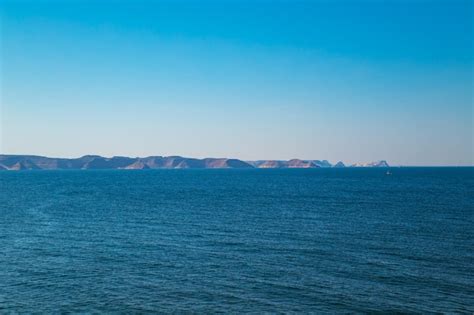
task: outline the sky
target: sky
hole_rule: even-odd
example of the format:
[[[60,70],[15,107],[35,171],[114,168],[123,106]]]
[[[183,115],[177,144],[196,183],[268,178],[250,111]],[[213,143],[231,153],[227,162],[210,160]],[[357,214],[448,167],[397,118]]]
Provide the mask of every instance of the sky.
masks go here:
[[[190,157],[232,157],[246,160],[267,159],[324,159],[354,163],[385,159],[392,165],[474,165],[473,141],[474,39],[473,1],[398,0],[386,1],[327,0],[313,1],[226,0],[122,1],[46,1],[0,0],[0,114],[0,154],[32,154],[56,157],[76,157],[88,154],[138,156],[163,155],[180,155]]]

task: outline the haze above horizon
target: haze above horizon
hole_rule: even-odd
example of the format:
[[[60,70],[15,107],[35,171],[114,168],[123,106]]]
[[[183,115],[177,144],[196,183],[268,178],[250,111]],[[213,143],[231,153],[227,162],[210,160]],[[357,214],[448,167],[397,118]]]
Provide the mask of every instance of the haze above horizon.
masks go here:
[[[108,156],[149,156],[224,157],[252,160],[324,159],[351,163],[386,160],[395,165],[474,165],[473,150],[473,66],[474,10],[472,1],[324,1],[208,1],[47,1],[4,0],[0,4],[0,116],[0,154],[30,154],[59,157],[77,157],[89,154]]]

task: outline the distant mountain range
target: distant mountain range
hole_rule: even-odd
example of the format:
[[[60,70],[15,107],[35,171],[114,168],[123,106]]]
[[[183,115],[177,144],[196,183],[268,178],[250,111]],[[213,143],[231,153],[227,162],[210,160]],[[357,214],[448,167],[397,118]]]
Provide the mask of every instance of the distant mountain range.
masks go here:
[[[69,159],[65,158],[52,158],[40,156],[28,155],[0,155],[0,170],[76,170],[99,169],[126,169],[130,170],[143,169],[214,169],[237,168],[331,168],[329,167],[339,168],[346,167],[343,162],[338,162],[334,165],[326,160],[302,160],[298,159],[286,160],[270,160],[244,161],[236,159],[222,158],[207,158],[203,159],[189,158],[177,156],[153,156],[142,158],[138,157],[134,158],[117,156],[110,158],[94,155],[88,155],[78,158]],[[390,167],[386,161],[378,161],[369,163],[352,165],[349,167]]]

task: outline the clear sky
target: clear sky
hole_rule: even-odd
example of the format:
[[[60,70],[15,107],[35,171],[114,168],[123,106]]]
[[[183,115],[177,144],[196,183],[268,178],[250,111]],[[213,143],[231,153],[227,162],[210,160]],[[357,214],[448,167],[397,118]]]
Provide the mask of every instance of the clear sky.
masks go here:
[[[1,33],[1,119],[0,152],[8,154],[33,154],[74,158],[86,154],[141,156],[156,155],[180,155],[194,157],[232,157],[244,159],[326,159],[350,163],[386,159],[392,164],[411,165],[473,165],[473,62],[474,14],[473,1],[400,0],[396,1],[232,1],[131,1],[24,1],[0,0]]]

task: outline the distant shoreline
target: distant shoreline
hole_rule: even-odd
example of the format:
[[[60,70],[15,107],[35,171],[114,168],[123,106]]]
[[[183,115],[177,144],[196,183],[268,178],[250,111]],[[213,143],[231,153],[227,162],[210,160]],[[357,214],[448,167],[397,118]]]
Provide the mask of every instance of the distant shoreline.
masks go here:
[[[79,158],[55,158],[33,155],[0,155],[0,170],[77,170],[100,169],[118,169],[129,170],[152,169],[256,169],[303,169],[326,168],[365,167],[390,167],[388,163],[384,160],[374,162],[354,164],[347,167],[342,161],[333,164],[326,160],[305,160],[301,159],[281,160],[265,160],[247,161],[231,158],[207,158],[201,159],[176,156],[167,156],[131,157],[117,156],[109,158],[96,155],[86,155]]]

